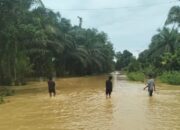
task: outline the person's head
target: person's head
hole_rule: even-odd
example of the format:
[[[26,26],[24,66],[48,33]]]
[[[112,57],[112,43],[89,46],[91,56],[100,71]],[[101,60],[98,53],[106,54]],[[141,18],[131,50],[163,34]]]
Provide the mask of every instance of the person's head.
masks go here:
[[[151,78],[153,77],[152,74],[149,74],[148,77]]]
[[[49,77],[49,80],[52,80],[52,77]]]
[[[109,80],[112,80],[112,76],[109,76]]]

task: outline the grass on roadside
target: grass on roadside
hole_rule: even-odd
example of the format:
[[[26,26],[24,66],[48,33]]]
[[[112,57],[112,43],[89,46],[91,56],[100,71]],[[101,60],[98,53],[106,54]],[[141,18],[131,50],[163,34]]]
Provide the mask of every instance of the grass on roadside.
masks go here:
[[[129,80],[135,81],[139,81],[144,82],[145,77],[144,73],[140,72],[129,72],[131,73],[127,73],[127,76]]]
[[[4,103],[5,101],[4,102],[4,97],[9,96],[10,96],[14,95],[15,91],[8,88],[0,88],[0,104]]]
[[[176,71],[172,71],[170,72],[164,72],[159,78],[161,82],[170,84],[175,85],[180,85],[180,72]]]

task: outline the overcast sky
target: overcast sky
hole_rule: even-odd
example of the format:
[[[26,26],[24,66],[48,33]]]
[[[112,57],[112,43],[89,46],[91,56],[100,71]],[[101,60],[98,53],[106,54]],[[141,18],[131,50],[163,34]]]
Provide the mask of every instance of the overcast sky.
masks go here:
[[[167,17],[170,8],[174,5],[178,5],[179,3],[175,0],[42,0],[46,7],[52,9],[56,12],[60,12],[61,16],[67,18],[71,20],[72,25],[78,25],[78,21],[77,16],[83,17],[83,27],[88,28],[96,28],[100,31],[103,31],[107,33],[109,39],[113,44],[115,51],[122,51],[126,49],[130,51],[137,56],[139,52],[140,52],[147,48],[150,43],[152,36],[156,33],[158,28],[162,27]]]

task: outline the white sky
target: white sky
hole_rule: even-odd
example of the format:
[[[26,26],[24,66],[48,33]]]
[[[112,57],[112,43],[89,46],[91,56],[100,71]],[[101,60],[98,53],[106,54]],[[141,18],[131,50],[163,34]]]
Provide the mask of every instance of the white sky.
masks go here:
[[[113,44],[115,51],[122,51],[126,49],[132,52],[136,56],[142,51],[147,48],[151,41],[151,37],[155,34],[157,29],[163,26],[170,8],[175,5],[180,5],[180,2],[173,0],[42,0],[46,7],[52,9],[56,12],[60,12],[61,16],[71,20],[72,25],[78,25],[78,21],[77,16],[83,17],[83,27],[88,28],[96,28],[100,31],[103,31],[108,34],[110,40]],[[106,9],[108,8],[115,8],[113,9]]]

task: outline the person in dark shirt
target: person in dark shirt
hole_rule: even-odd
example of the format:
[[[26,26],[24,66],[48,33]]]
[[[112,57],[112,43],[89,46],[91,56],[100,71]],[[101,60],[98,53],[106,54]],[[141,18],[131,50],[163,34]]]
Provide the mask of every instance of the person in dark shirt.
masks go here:
[[[55,88],[55,83],[52,79],[52,77],[50,77],[48,83],[48,88],[50,97],[52,97],[52,93],[55,98],[56,93]]]
[[[112,80],[111,82],[112,78],[112,75],[111,77],[110,75],[108,80],[106,80],[106,97],[107,99],[109,95],[109,98],[111,98],[112,86]]]

